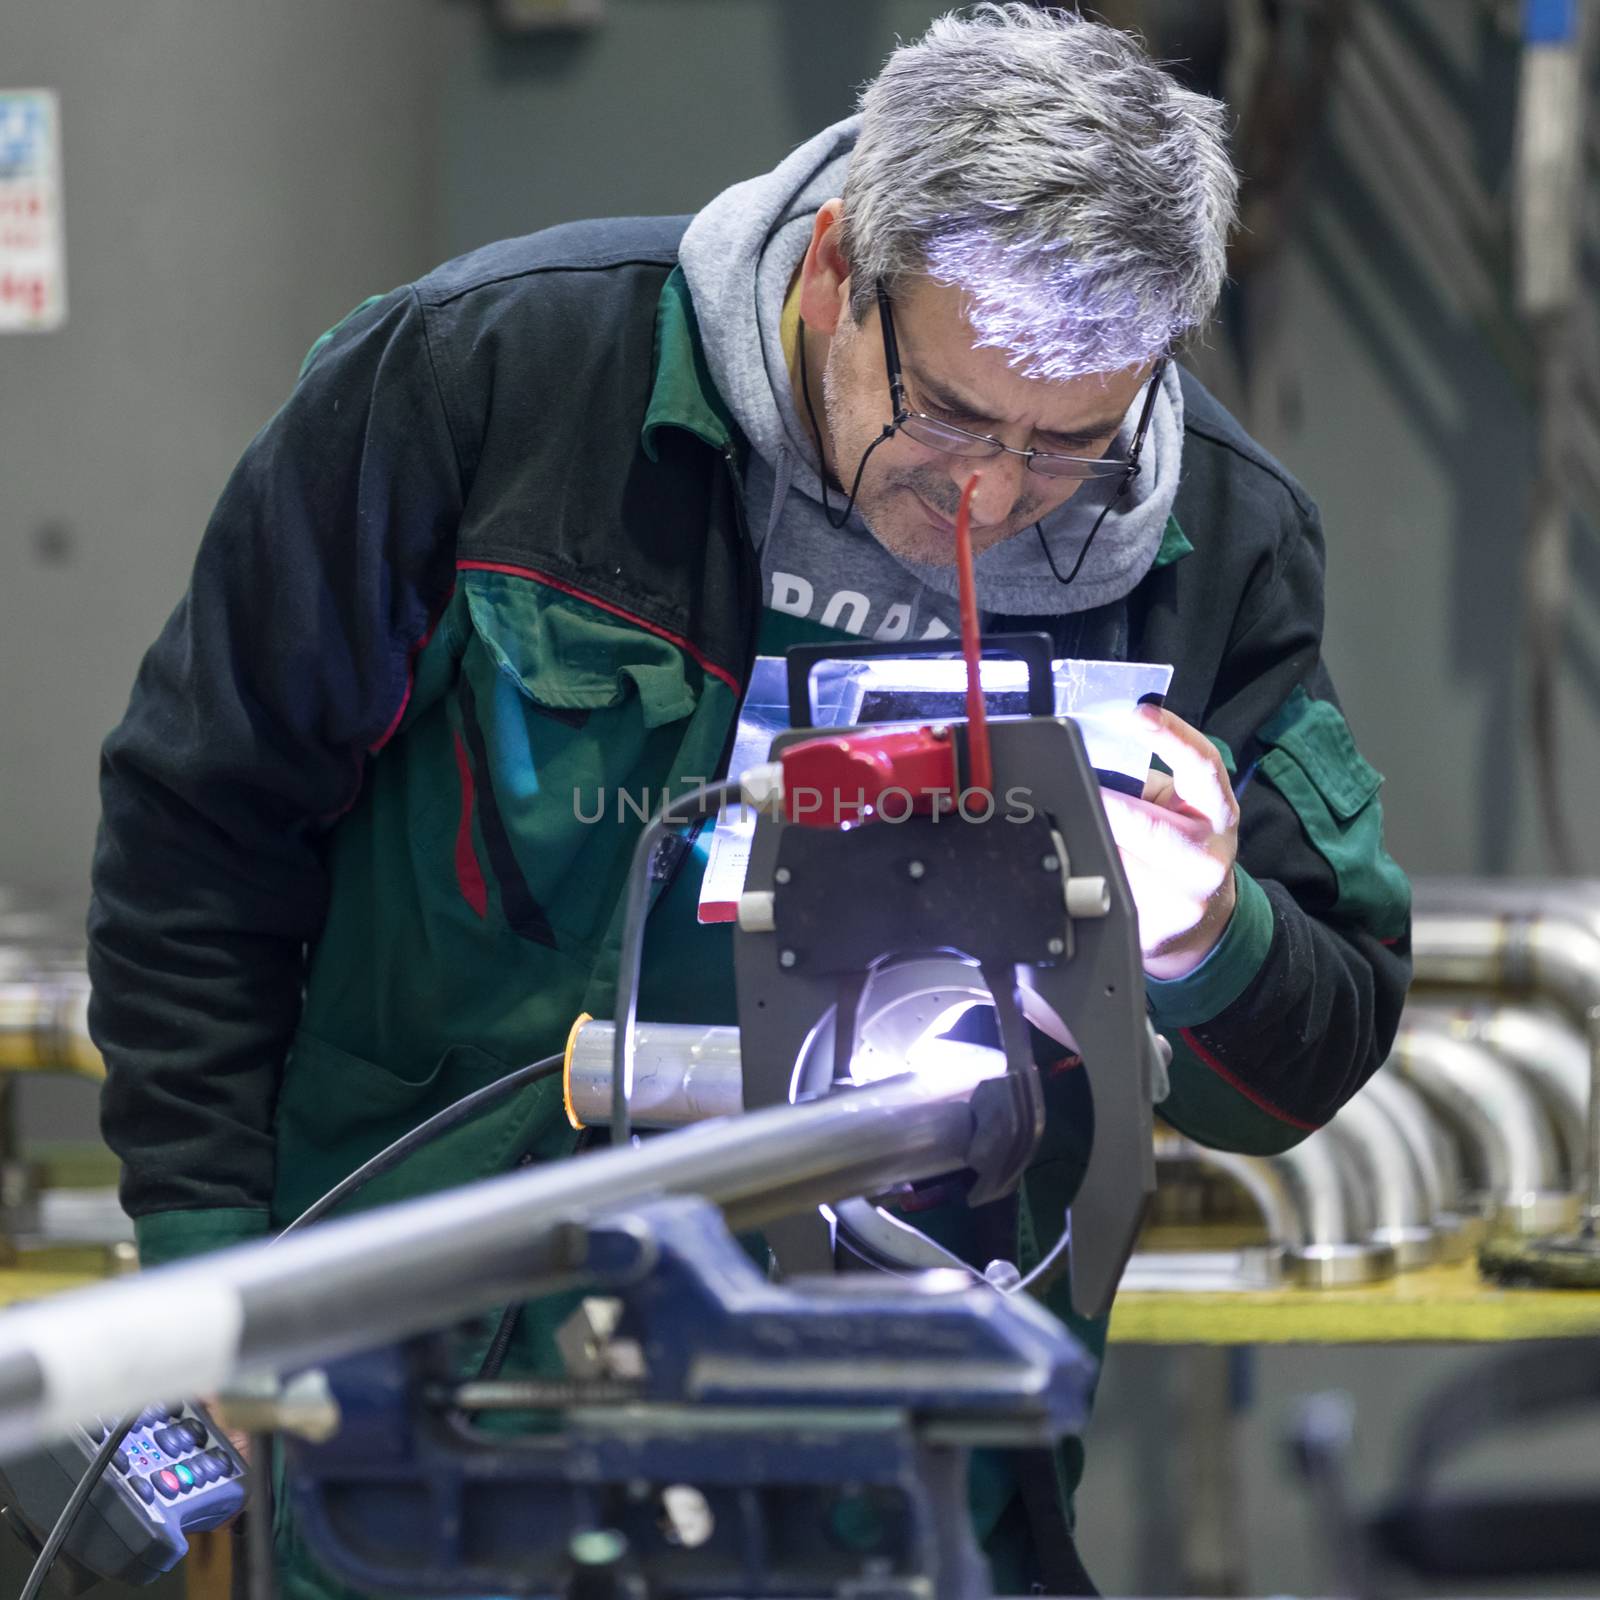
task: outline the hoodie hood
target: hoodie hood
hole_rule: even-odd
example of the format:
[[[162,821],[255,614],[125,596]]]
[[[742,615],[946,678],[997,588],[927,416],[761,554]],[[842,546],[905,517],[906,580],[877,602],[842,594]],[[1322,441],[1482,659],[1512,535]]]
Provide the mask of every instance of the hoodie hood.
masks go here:
[[[796,413],[779,330],[784,301],[822,203],[842,194],[860,119],[853,117],[829,127],[793,151],[772,172],[725,189],[691,221],[680,246],[680,260],[694,305],[710,376],[752,449],[747,489],[751,527],[767,570],[780,565],[787,574],[815,568],[853,583],[848,593],[874,594],[896,584],[954,602],[956,569],[906,561],[881,546],[855,512],[843,529],[833,530],[822,516],[823,490],[810,431]],[[1175,496],[1181,463],[1183,404],[1176,366],[1169,362],[1151,418],[1140,474],[1104,520],[1077,579],[1065,586],[1053,578],[1031,529],[987,550],[975,563],[980,604],[987,612],[1047,616],[1089,609],[1123,598],[1146,575],[1158,551]],[[1103,492],[1091,484],[1042,524],[1056,567],[1069,571],[1105,502]],[[1125,451],[1145,395],[1140,390],[1112,450]],[[924,606],[934,617],[952,615],[949,606]]]

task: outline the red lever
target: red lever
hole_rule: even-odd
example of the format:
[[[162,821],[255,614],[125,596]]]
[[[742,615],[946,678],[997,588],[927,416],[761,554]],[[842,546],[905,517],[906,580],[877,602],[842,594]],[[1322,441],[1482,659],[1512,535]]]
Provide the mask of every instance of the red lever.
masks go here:
[[[967,675],[966,696],[968,723],[968,749],[972,788],[993,799],[993,771],[985,702],[981,679],[980,633],[970,533],[970,506],[981,475],[974,472],[964,484],[956,522],[956,542],[962,643]]]
[[[821,828],[851,827],[878,817],[896,823],[915,813],[930,814],[941,802],[946,810],[955,803],[956,774],[953,743],[947,731],[924,727],[846,736],[822,737],[788,747],[781,756],[785,813],[790,822]]]

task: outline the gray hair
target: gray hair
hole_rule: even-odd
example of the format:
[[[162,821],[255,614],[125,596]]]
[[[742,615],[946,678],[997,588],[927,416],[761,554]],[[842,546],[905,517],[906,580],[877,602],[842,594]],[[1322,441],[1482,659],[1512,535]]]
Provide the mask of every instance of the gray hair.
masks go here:
[[[1008,2],[937,18],[921,41],[897,48],[861,96],[862,123],[844,190],[841,243],[852,272],[851,311],[858,322],[873,302],[876,280],[898,285],[923,274],[962,290],[980,346],[1004,349],[1025,376],[1055,380],[1141,364],[1209,317],[1225,276],[1225,243],[1236,214],[1237,178],[1226,148],[1225,107],[1185,88],[1149,59],[1133,36],[1064,11]]]

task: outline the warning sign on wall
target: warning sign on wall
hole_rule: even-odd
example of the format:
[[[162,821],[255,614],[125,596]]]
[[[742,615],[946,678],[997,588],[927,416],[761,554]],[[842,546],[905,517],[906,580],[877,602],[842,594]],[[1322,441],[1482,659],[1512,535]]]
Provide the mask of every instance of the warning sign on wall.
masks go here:
[[[61,204],[59,103],[53,90],[0,90],[0,332],[47,330],[61,325],[66,316],[66,289]]]

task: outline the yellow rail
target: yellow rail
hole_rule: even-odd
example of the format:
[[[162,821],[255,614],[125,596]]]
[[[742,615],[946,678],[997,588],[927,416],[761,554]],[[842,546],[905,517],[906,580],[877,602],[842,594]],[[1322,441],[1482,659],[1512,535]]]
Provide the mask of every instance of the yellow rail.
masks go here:
[[[1473,1264],[1418,1269],[1377,1284],[1343,1289],[1282,1288],[1239,1292],[1130,1292],[1118,1296],[1111,1319],[1110,1339],[1123,1344],[1166,1345],[1365,1344],[1374,1343],[1485,1342],[1600,1336],[1600,1291],[1503,1289],[1484,1283]]]

